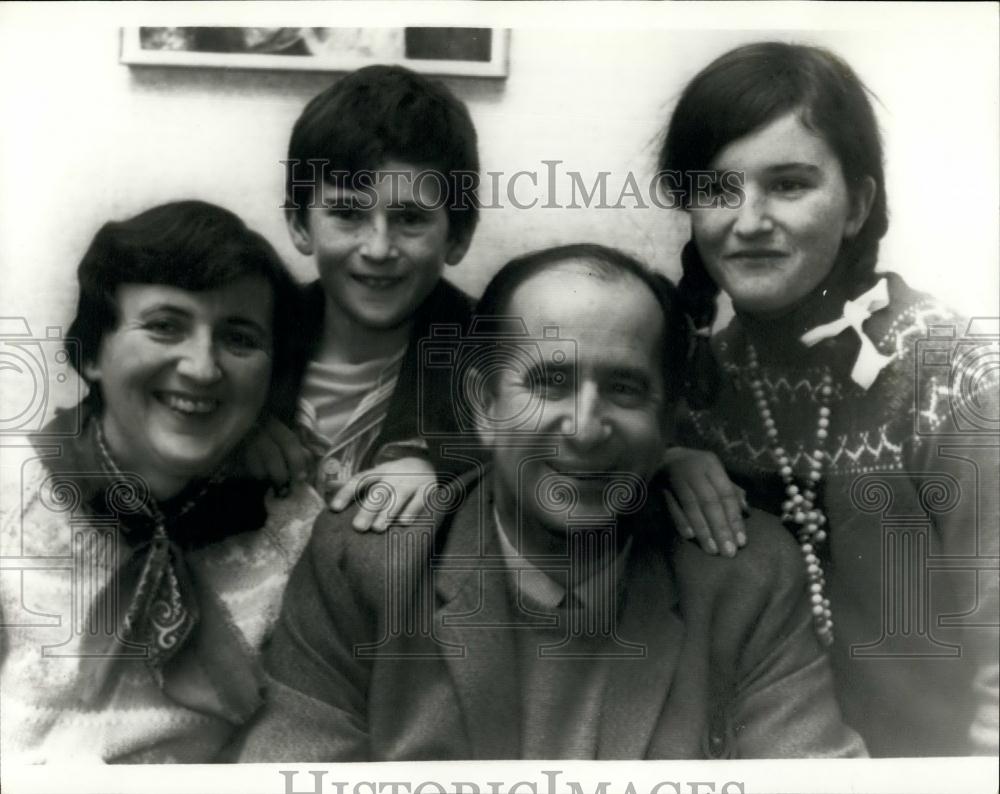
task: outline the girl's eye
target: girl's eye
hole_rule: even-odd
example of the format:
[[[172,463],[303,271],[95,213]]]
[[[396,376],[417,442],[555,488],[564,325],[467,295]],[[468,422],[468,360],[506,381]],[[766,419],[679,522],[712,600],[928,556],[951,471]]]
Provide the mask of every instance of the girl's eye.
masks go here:
[[[808,186],[805,182],[795,179],[780,179],[774,185],[774,189],[780,193],[791,193],[805,190]]]

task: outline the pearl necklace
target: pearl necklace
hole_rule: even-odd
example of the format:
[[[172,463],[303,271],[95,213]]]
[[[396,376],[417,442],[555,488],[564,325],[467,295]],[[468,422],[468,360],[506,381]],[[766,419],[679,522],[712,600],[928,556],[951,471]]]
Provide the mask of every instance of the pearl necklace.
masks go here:
[[[747,349],[750,386],[773,455],[778,465],[787,498],[782,505],[782,523],[795,530],[806,567],[809,583],[809,594],[815,630],[822,644],[828,647],[833,641],[833,624],[829,599],[824,596],[825,578],[816,549],[827,539],[826,516],[816,504],[816,491],[822,478],[828,455],[825,449],[831,412],[828,404],[832,391],[832,377],[828,369],[824,374],[819,392],[820,404],[814,449],[809,459],[810,469],[805,486],[801,491],[796,482],[789,455],[779,442],[777,428],[760,374],[757,352],[753,344],[748,342]]]

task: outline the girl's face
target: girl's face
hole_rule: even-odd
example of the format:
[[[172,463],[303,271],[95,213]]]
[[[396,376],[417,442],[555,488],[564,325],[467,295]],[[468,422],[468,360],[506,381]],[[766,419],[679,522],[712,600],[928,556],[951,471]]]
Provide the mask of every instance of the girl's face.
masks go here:
[[[874,185],[871,179],[856,197],[849,193],[838,158],[824,140],[802,124],[798,112],[792,112],[725,146],[709,165],[717,172],[731,170],[744,173],[743,200],[737,208],[691,209],[693,237],[710,276],[731,298],[736,309],[754,315],[779,315],[792,309],[819,285],[832,269],[843,241],[858,233],[869,213]]]

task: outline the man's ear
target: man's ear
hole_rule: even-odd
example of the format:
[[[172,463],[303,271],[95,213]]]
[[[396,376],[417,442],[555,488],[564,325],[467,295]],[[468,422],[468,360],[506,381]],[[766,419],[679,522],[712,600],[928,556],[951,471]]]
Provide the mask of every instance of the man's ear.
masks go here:
[[[456,265],[463,259],[471,244],[473,229],[466,229],[458,236],[449,241],[445,256],[445,263],[452,266]]]
[[[485,381],[480,371],[474,367],[469,367],[464,374],[461,393],[468,411],[474,418],[476,435],[484,446],[492,446],[495,439],[494,424],[492,420],[495,408],[495,396],[491,384]]]
[[[293,243],[297,250],[304,255],[311,256],[314,252],[314,248],[311,234],[308,223],[308,215],[304,216],[294,209],[285,209],[285,215],[286,225]]]
[[[851,199],[852,203],[851,210],[845,225],[844,236],[852,239],[861,230],[868,218],[872,208],[877,188],[875,181],[871,176],[866,176],[858,187],[852,191]]]

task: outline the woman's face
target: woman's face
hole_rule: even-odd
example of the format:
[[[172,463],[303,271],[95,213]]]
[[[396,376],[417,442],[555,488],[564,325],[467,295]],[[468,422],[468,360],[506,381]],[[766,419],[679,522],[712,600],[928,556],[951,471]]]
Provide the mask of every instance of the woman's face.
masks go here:
[[[210,474],[236,446],[256,420],[268,395],[272,361],[272,288],[262,276],[246,276],[227,287],[198,292],[163,285],[127,284],[118,287],[116,298],[120,320],[117,328],[103,337],[97,361],[84,368],[89,380],[100,383],[104,404],[102,420],[106,440],[120,465],[145,477],[154,496],[163,499],[175,494],[194,478]]]
[[[871,202],[868,196],[851,197],[839,161],[825,141],[803,125],[797,112],[792,112],[725,146],[710,165],[717,172],[732,170],[744,173],[743,200],[738,208],[691,209],[694,240],[711,278],[730,296],[736,309],[750,314],[779,315],[791,309],[816,288],[830,272],[844,239],[857,233],[867,217]]]

